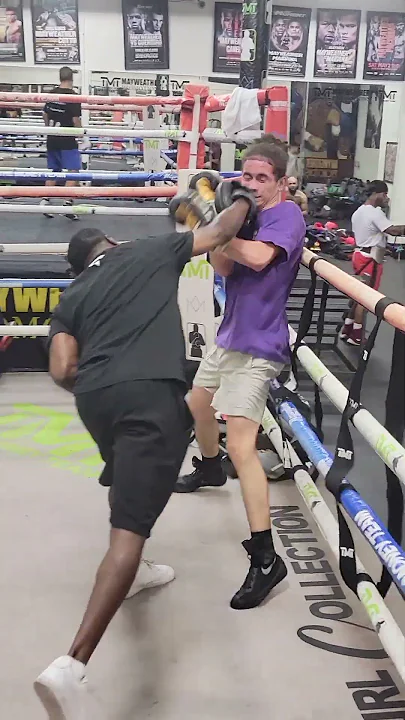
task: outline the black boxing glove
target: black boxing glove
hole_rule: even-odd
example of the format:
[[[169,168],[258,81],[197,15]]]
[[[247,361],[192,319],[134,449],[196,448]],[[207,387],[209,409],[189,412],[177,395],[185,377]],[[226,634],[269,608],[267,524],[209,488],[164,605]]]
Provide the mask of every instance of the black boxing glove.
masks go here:
[[[244,199],[248,201],[249,205],[249,210],[246,219],[246,223],[254,222],[257,214],[257,207],[255,198],[252,192],[235,179],[231,181],[224,181],[217,187],[215,195],[215,207],[218,213],[231,206],[237,199]]]
[[[182,195],[176,196],[169,202],[169,214],[175,223],[186,225],[189,229],[194,229],[202,225],[208,225],[213,221],[217,214],[215,209],[214,202],[205,200],[196,190],[190,190]]]
[[[256,223],[253,221],[245,222],[237,233],[237,237],[241,239],[248,240],[253,240],[256,230]]]

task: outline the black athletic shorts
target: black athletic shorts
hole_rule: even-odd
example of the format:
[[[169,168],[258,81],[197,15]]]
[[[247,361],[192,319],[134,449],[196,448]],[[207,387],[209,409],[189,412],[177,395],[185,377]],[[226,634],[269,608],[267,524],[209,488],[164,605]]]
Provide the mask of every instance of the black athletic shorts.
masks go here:
[[[127,530],[147,538],[171,496],[188,446],[193,420],[184,398],[185,388],[178,382],[167,380],[141,380],[124,382],[95,391],[81,394],[76,397],[77,410],[82,421],[98,446],[101,455],[106,464],[98,482],[104,486],[113,486],[111,514],[111,524],[114,528]]]

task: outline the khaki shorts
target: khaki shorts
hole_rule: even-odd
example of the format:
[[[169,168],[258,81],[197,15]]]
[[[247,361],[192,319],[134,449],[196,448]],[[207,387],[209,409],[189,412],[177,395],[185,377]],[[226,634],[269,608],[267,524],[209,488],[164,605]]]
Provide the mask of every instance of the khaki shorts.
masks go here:
[[[284,366],[283,364],[259,358],[255,358],[248,354],[223,349],[214,345],[201,362],[198,370],[194,379],[194,386],[205,388],[213,393],[212,407],[218,412],[224,415],[243,417],[247,418],[259,424],[261,423],[269,391],[270,380],[278,377]]]

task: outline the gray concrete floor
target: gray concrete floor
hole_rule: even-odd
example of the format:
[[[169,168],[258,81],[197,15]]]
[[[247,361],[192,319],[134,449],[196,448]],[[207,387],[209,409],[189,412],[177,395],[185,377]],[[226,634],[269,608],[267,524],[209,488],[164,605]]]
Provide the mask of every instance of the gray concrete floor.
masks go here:
[[[248,565],[240,543],[248,533],[237,481],[231,481],[222,489],[172,497],[147,547],[146,557],[174,566],[178,578],[169,586],[142,593],[126,603],[115,618],[89,667],[89,680],[101,709],[96,720],[177,720],[185,717],[195,720],[247,720],[251,718],[279,720],[361,720],[361,714],[346,683],[355,682],[360,686],[377,679],[376,671],[386,670],[402,694],[401,686],[390,661],[383,658],[378,639],[357,602],[343,587],[343,605],[351,616],[345,623],[315,617],[313,595],[330,596],[331,587],[318,585],[325,575],[297,575],[276,532],[276,544],[290,568],[288,577],[265,605],[250,612],[231,611],[228,601],[243,579]],[[95,481],[101,464],[76,414],[71,397],[55,388],[46,375],[5,376],[0,383],[0,446],[2,477],[0,485],[0,591],[1,595],[0,638],[4,659],[0,676],[0,717],[9,720],[41,720],[44,716],[31,688],[32,680],[50,661],[67,650],[84,609],[96,569],[106,547],[108,529],[105,493]],[[297,545],[301,552],[316,545],[334,566],[318,530],[314,527],[291,481],[271,485],[272,507],[296,506],[295,515],[308,540]],[[304,626],[306,635],[333,645],[377,653],[377,660],[341,655],[308,645],[297,634]],[[318,583],[302,587],[303,582]]]

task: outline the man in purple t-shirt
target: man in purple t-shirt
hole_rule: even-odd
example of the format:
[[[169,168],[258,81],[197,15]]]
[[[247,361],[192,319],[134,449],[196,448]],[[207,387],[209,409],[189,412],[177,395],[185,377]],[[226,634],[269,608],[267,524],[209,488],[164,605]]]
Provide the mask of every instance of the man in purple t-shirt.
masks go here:
[[[192,474],[180,477],[176,485],[176,492],[192,492],[201,487],[225,485],[226,477],[221,465],[218,443],[218,425],[215,419],[215,411],[227,416],[227,449],[238,474],[252,538],[243,543],[252,563],[242,586],[232,599],[231,608],[242,609],[257,607],[285,576],[287,571],[283,560],[275,553],[271,531],[267,480],[256,451],[256,441],[268,395],[270,380],[278,376],[289,359],[288,332],[286,304],[297,273],[305,236],[305,224],[300,208],[293,203],[283,201],[288,154],[274,139],[265,137],[250,146],[244,153],[241,183],[254,192],[259,211],[255,226],[231,241],[224,250],[211,252],[210,259],[215,271],[226,278],[226,308],[216,341],[199,366],[189,398],[189,406],[194,416],[196,435],[203,459],[193,458],[195,470]]]

